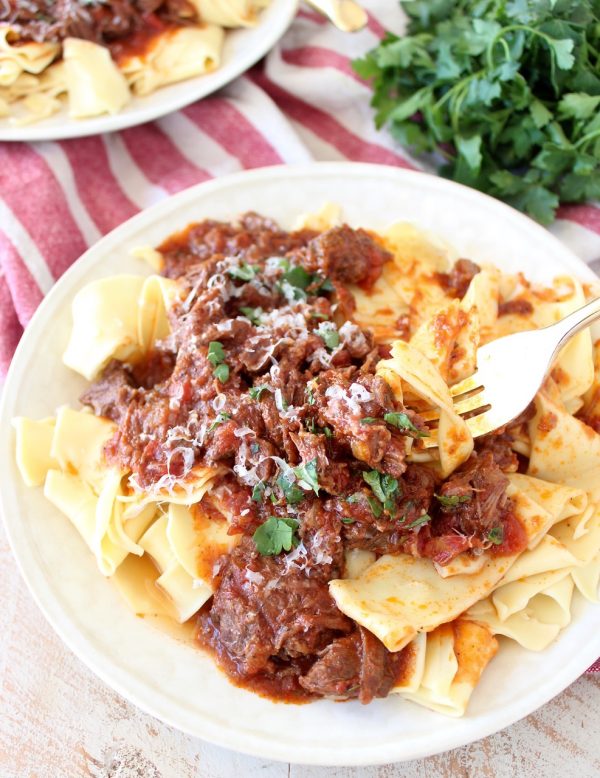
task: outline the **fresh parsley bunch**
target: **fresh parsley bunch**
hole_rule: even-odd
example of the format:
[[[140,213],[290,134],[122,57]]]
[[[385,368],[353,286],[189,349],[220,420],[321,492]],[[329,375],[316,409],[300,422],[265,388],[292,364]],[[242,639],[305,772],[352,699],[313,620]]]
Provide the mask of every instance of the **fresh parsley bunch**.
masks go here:
[[[434,152],[443,158],[441,174],[496,196],[546,224],[552,222],[559,202],[581,202],[600,198],[600,0],[402,0],[401,5],[409,18],[407,35],[401,38],[389,33],[379,46],[353,64],[359,75],[373,81],[377,126],[388,124],[393,136],[416,152]]]

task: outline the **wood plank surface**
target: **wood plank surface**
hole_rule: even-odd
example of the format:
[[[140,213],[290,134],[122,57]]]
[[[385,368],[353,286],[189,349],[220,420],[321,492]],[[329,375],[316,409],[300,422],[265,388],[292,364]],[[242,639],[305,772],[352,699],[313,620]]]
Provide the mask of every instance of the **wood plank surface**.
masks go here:
[[[525,720],[477,743],[434,757],[401,764],[367,768],[316,768],[271,762],[244,756],[210,745],[172,729],[135,708],[93,676],[90,671],[63,646],[33,602],[20,577],[3,533],[0,529],[0,590],[3,596],[0,611],[0,778],[469,778],[592,778],[600,775],[600,675],[582,677],[559,697]]]

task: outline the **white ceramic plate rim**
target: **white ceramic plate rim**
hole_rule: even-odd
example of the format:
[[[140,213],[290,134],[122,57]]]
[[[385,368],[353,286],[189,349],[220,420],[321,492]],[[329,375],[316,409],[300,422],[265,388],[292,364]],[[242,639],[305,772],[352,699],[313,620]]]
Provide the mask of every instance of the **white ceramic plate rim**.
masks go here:
[[[71,119],[64,108],[56,115],[32,124],[23,126],[12,126],[7,118],[0,118],[0,141],[29,142],[68,139],[112,132],[149,122],[178,110],[211,94],[232,81],[250,68],[269,51],[283,35],[291,23],[297,10],[298,0],[272,0],[272,5],[263,11],[261,19],[257,27],[230,31],[226,35],[236,35],[235,44],[231,47],[233,54],[229,53],[220,67],[214,72],[161,88],[152,94],[141,98],[133,96],[132,102],[119,113],[86,119]],[[244,43],[252,36],[253,45],[245,48]]]
[[[11,546],[21,572],[36,602],[59,636],[90,669],[116,691],[148,713],[183,731],[222,746],[265,758],[309,764],[336,765],[345,764],[364,765],[419,758],[448,750],[487,736],[531,713],[564,689],[585,671],[600,654],[600,628],[578,651],[568,655],[551,676],[541,673],[539,687],[512,704],[470,719],[463,734],[440,727],[411,742],[399,738],[385,745],[364,743],[341,754],[334,749],[312,748],[310,744],[292,746],[256,732],[230,730],[223,721],[203,719],[202,726],[189,727],[183,710],[155,697],[153,691],[105,655],[78,627],[77,622],[64,613],[61,603],[41,571],[30,561],[25,527],[27,523],[17,520],[16,505],[9,505],[8,489],[0,489],[0,506]],[[46,325],[47,313],[65,286],[75,290],[98,260],[124,241],[130,232],[149,226],[156,220],[172,214],[195,199],[251,181],[258,186],[276,181],[299,184],[306,178],[367,178],[394,179],[405,185],[413,183],[433,191],[442,191],[469,204],[485,198],[487,208],[500,219],[518,224],[561,255],[566,271],[588,280],[596,278],[587,266],[541,227],[507,206],[472,190],[426,174],[373,165],[350,163],[317,163],[311,166],[293,167],[280,166],[241,173],[201,184],[172,197],[141,213],[109,234],[90,249],[65,274],[47,296],[34,316],[19,346],[7,378],[0,413],[0,428],[6,432],[10,429],[11,408],[14,399],[11,395],[11,384],[16,383],[20,363],[26,352],[35,347],[36,338]],[[9,434],[5,434],[0,444],[0,464],[2,474],[8,472],[9,460],[14,456]],[[600,610],[589,607],[585,612],[585,621],[600,626]]]

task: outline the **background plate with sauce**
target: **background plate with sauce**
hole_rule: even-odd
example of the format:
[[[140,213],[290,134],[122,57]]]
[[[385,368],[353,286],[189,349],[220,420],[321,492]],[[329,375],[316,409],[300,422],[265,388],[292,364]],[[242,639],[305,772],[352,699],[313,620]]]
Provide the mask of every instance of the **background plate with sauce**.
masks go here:
[[[184,731],[214,743],[254,755],[293,762],[338,765],[376,764],[424,757],[477,740],[528,715],[570,684],[600,655],[600,609],[575,596],[572,623],[545,652],[532,653],[501,639],[501,650],[485,672],[463,719],[450,719],[394,697],[374,701],[370,706],[324,701],[298,706],[271,702],[230,684],[206,654],[130,613],[109,581],[100,576],[93,558],[70,523],[45,500],[40,489],[25,489],[16,470],[10,420],[14,415],[47,416],[66,401],[74,405],[86,382],[63,366],[60,358],[70,330],[70,303],[76,291],[89,281],[117,273],[150,273],[150,269],[127,253],[139,245],[159,245],[169,234],[203,218],[229,219],[249,209],[273,217],[288,229],[300,213],[314,211],[327,201],[342,204],[345,218],[351,225],[378,229],[398,220],[410,221],[452,243],[461,256],[494,263],[509,272],[520,270],[536,281],[549,281],[556,274],[572,273],[587,281],[596,278],[591,271],[543,228],[499,202],[470,189],[425,174],[378,166],[347,163],[323,163],[301,168],[275,167],[238,174],[203,184],[178,194],[133,218],[97,243],[63,276],[43,302],[24,335],[8,375],[0,415],[0,502],[10,542],[24,577],[41,610],[67,645],[105,682],[145,711]]]
[[[144,97],[132,96],[132,101],[116,115],[105,115],[88,119],[71,119],[68,115],[66,100],[62,110],[49,118],[24,126],[13,126],[7,118],[0,118],[0,141],[34,141],[53,140],[87,136],[120,130],[156,119],[192,103],[214,92],[229,83],[247,70],[266,54],[286,31],[296,12],[298,0],[271,0],[270,4],[260,15],[258,24],[254,27],[227,31],[225,41],[221,66],[212,73],[196,77],[160,88],[152,94]]]

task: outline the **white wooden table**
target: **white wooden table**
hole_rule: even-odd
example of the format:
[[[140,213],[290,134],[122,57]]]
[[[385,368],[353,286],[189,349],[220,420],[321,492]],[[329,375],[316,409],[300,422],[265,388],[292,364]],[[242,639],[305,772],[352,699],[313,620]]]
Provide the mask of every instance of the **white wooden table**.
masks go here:
[[[205,743],[170,728],[136,709],[91,674],[86,667],[65,648],[46,622],[21,581],[3,532],[0,528],[0,590],[3,594],[0,609],[0,778],[212,778],[366,778],[555,778],[590,778],[600,775],[600,675],[583,677],[537,713],[499,733],[474,744],[435,757],[407,763],[368,768],[314,768],[277,763],[244,756]]]

